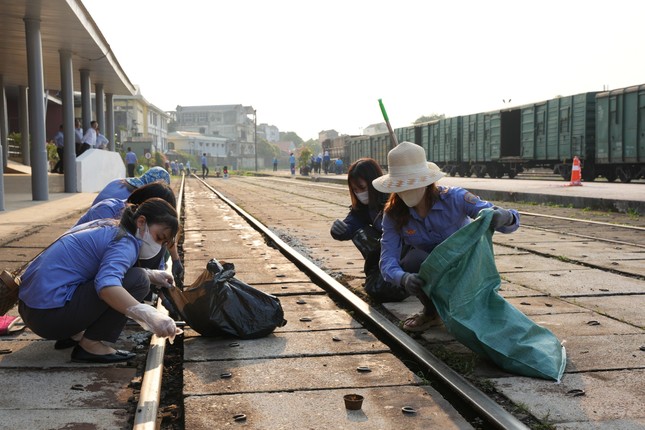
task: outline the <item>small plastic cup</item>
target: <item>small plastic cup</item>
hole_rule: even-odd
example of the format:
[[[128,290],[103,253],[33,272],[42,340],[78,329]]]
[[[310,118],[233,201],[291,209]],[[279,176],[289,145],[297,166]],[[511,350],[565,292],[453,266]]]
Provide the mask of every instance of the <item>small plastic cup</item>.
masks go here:
[[[344,395],[344,400],[346,409],[351,410],[359,410],[361,409],[364,398],[363,396],[356,394],[346,394],[348,395]]]

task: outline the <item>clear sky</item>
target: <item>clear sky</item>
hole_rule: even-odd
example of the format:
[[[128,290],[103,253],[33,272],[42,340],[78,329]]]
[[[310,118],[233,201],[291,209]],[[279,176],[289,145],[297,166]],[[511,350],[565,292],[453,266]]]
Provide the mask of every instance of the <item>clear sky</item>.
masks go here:
[[[434,113],[453,116],[542,101],[556,96],[645,84],[645,2],[636,0],[589,1],[559,0],[524,1],[476,0],[324,0],[82,0],[107,40],[130,80],[140,86],[145,99],[164,110],[174,110],[177,105],[244,104],[256,108],[259,122],[277,126],[282,131],[294,131],[305,140],[318,137],[318,131],[332,129],[344,134],[359,134],[365,126],[383,121],[377,101],[382,97],[393,127],[407,126],[420,116]]]

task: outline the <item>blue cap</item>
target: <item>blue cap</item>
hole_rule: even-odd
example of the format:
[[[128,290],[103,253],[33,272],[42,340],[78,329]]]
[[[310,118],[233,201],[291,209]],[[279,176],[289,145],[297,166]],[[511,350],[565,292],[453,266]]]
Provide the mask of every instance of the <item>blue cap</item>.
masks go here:
[[[157,181],[161,180],[165,181],[170,186],[170,176],[168,172],[163,168],[158,166],[154,166],[138,178],[127,178],[124,180],[131,185],[138,188],[138,187]]]

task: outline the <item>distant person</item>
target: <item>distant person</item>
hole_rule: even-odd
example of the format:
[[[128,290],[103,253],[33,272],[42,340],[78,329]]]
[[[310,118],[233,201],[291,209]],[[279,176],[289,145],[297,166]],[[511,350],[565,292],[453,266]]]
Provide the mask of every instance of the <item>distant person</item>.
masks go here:
[[[131,147],[128,147],[125,159],[127,167],[127,177],[134,177],[135,175],[135,169],[138,162],[138,160],[136,154],[132,151]]]
[[[322,154],[320,153],[316,156],[315,163],[315,173],[320,174],[321,172],[322,158]]]
[[[278,165],[278,161],[277,157],[274,157],[273,160],[273,170],[274,172],[277,171]]]
[[[56,146],[56,150],[59,158],[57,162],[52,171],[52,173],[58,173],[63,174],[64,143],[63,126],[61,123],[58,131],[53,139]]]
[[[90,149],[96,147],[98,134],[98,129],[99,125],[97,121],[91,121],[91,127],[86,132],[83,137],[83,142],[81,148],[81,154]]]
[[[337,219],[333,222],[330,232],[334,240],[343,241],[351,240],[361,253],[365,261],[364,265],[365,281],[364,287],[369,297],[378,302],[386,302],[401,301],[409,295],[405,289],[397,284],[392,284],[384,281],[379,269],[379,262],[381,249],[380,240],[382,233],[382,226],[383,208],[390,194],[377,191],[372,184],[373,180],[383,175],[382,169],[376,161],[370,158],[361,158],[349,166],[347,180],[351,203],[350,210],[344,220]]]
[[[185,168],[186,166],[186,171],[187,175],[189,175],[193,172],[191,172],[191,167],[190,160],[187,160],[186,163]]]
[[[201,157],[202,175],[202,179],[206,179],[207,176],[208,178],[209,171],[206,153],[202,153],[204,154]]]
[[[99,129],[96,129],[97,133],[96,148],[99,149],[107,149],[109,142],[109,140],[102,134],[101,134]]]
[[[177,176],[178,172],[177,164],[175,160],[171,160],[170,165],[171,170],[171,174],[174,176]]]
[[[178,163],[179,173],[180,175],[184,175],[185,173],[185,169],[183,161]]]
[[[160,337],[173,337],[180,332],[172,319],[152,306],[141,303],[150,290],[150,285],[171,286],[173,276],[163,271],[134,267],[138,259],[156,254],[160,248],[176,236],[179,225],[176,210],[165,201],[154,198],[136,206],[128,206],[119,220],[102,220],[61,236],[31,262],[21,277],[19,296],[19,312],[27,327],[42,338],[56,340],[55,349],[73,347],[70,361],[84,363],[113,363],[126,361],[135,357],[135,353],[114,349],[110,344],[117,342],[129,317]]]
[[[330,166],[331,159],[328,151],[326,150],[324,151],[323,162],[323,167],[325,174],[328,174]]]
[[[75,121],[75,152],[77,156],[81,154],[82,145],[83,139],[83,130],[81,126],[81,122],[78,118]]]
[[[289,161],[290,165],[290,171],[291,175],[295,175],[295,167],[296,161],[294,153],[290,153]]]
[[[112,198],[127,199],[134,190],[142,186],[162,179],[166,184],[170,185],[170,175],[165,169],[159,166],[155,166],[150,169],[139,177],[135,177],[123,179],[116,179],[109,182],[97,196],[94,200],[92,204],[93,205],[107,198]]]
[[[337,158],[335,162],[335,170],[336,174],[340,174],[343,173],[343,162],[341,158]]]

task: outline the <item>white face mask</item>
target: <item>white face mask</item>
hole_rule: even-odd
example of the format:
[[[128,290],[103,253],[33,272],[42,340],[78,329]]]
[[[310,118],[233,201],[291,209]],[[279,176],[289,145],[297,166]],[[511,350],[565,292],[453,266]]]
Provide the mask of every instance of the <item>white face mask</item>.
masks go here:
[[[366,192],[356,193],[357,192],[354,193],[359,201],[363,204],[366,205],[369,203],[369,191],[364,191]]]
[[[414,207],[418,205],[425,196],[426,187],[422,188],[415,189],[399,192],[397,194],[404,202],[408,207]]]
[[[142,242],[139,253],[139,259],[143,259],[145,260],[150,259],[154,257],[160,252],[162,245],[157,243],[155,241],[150,233],[147,223],[142,238],[139,234],[139,231],[137,231],[137,237],[142,240]]]

